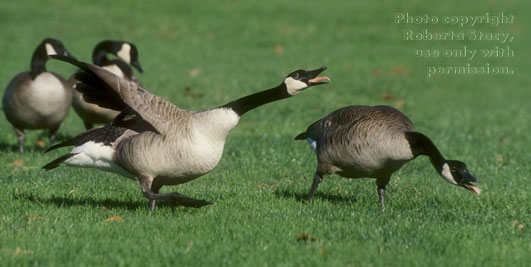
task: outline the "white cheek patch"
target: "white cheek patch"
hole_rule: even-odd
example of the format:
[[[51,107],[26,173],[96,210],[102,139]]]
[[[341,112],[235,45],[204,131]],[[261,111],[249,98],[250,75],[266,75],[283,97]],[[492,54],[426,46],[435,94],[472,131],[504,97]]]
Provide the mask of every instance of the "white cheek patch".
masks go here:
[[[284,84],[286,85],[288,93],[291,95],[295,95],[300,92],[300,90],[307,88],[308,86],[307,84],[303,82],[292,78],[293,77],[289,77],[285,79]]]
[[[457,185],[457,183],[453,177],[453,175],[452,175],[448,164],[446,162],[443,166],[442,170],[441,175],[446,181],[452,184]]]
[[[57,53],[51,44],[47,43],[45,45],[46,52],[48,56],[53,55],[57,55]]]
[[[122,46],[122,48],[117,52],[117,56],[119,57],[126,62],[126,63],[131,64],[131,57],[130,53],[131,51],[131,47],[128,43],[124,43]]]

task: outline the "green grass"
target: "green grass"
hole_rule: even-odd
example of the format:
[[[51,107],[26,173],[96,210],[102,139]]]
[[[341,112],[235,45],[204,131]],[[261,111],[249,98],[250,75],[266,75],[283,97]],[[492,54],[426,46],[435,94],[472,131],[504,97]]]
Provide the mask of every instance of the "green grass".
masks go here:
[[[531,164],[529,150],[531,128],[529,38],[529,1],[441,1],[437,3],[422,1],[358,1],[266,1],[251,3],[244,1],[205,1],[195,4],[185,1],[9,1],[0,8],[0,83],[4,87],[17,72],[27,69],[33,48],[45,37],[57,37],[78,59],[89,60],[93,46],[102,39],[125,39],[137,44],[145,74],[138,75],[147,89],[186,109],[202,110],[220,105],[240,96],[275,86],[292,70],[327,65],[332,84],[311,88],[294,98],[262,107],[247,114],[229,136],[221,162],[213,172],[184,185],[163,188],[164,192],[176,191],[197,198],[208,199],[217,203],[200,209],[184,208],[162,203],[151,215],[136,183],[113,174],[84,169],[60,168],[47,172],[39,168],[68,150],[43,154],[44,149],[34,143],[47,138],[38,131],[26,132],[26,154],[18,155],[15,135],[6,119],[0,118],[0,259],[3,266],[53,265],[60,266],[110,265],[131,266],[213,266],[527,266],[531,261],[529,172]],[[481,179],[482,194],[478,196],[442,181],[424,157],[410,162],[394,175],[388,187],[386,212],[379,209],[374,179],[349,180],[334,176],[325,177],[312,204],[301,201],[310,188],[316,161],[306,142],[294,142],[292,138],[312,122],[339,107],[356,104],[397,104],[400,99],[404,101],[401,108],[415,123],[417,129],[433,139],[446,157],[466,161],[472,174]],[[510,76],[446,76],[426,79],[425,67],[434,63],[444,65],[458,60],[413,58],[411,50],[418,47],[439,48],[467,45],[488,48],[495,43],[439,42],[404,42],[401,33],[407,26],[392,24],[394,13],[404,11],[414,14],[455,15],[477,15],[502,11],[516,15],[516,24],[493,29],[515,33],[515,58],[491,60],[495,64],[512,66],[516,73]],[[82,123],[72,110],[60,129],[59,142],[84,130]],[[58,62],[48,62],[49,68],[68,77],[75,69]],[[203,97],[191,97],[184,92],[186,86]],[[383,93],[388,93],[398,101],[384,100]],[[298,240],[298,234],[309,234],[308,240]],[[114,216],[121,216],[122,221],[105,221]],[[22,158],[23,166],[10,164]],[[437,25],[433,29],[458,29]],[[277,46],[282,47],[283,53],[275,52]],[[486,25],[477,29],[494,30]],[[399,66],[404,72],[392,73]]]

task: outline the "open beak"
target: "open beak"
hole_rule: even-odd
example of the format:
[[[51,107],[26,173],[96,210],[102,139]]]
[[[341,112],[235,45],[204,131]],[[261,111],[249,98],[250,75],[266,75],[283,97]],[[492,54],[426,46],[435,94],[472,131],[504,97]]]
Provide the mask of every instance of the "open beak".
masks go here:
[[[475,182],[479,183],[481,181],[469,174],[467,174],[465,178],[466,180],[466,181],[462,183],[462,186],[471,191],[477,194],[480,194],[481,192],[479,188],[471,183],[471,182]]]
[[[476,186],[473,185],[473,184],[465,182],[464,184],[463,182],[463,187],[464,187],[469,190],[477,194],[480,194],[481,193],[480,189]]]
[[[137,61],[136,61],[132,63],[132,66],[136,68],[140,73],[143,73],[143,70],[139,62]]]
[[[311,86],[316,85],[327,83],[330,81],[330,78],[325,76],[318,76],[319,74],[325,70],[327,69],[325,68],[327,67],[323,66],[320,68],[315,70],[307,71],[306,70],[306,75],[310,78],[308,81]]]

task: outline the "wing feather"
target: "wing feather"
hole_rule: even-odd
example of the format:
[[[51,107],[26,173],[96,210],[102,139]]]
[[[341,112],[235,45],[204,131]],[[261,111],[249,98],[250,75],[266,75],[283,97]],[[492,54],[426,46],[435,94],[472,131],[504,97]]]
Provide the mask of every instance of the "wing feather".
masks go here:
[[[173,126],[172,122],[179,116],[191,113],[177,107],[171,103],[155,95],[151,94],[134,81],[129,81],[119,77],[111,72],[103,68],[93,64],[76,61],[62,56],[53,56],[51,57],[77,66],[84,70],[75,76],[82,83],[77,85],[77,88],[88,102],[97,104],[103,107],[110,108],[117,110],[122,110],[126,107],[130,108],[144,120],[153,126],[159,133],[164,134],[168,132]]]

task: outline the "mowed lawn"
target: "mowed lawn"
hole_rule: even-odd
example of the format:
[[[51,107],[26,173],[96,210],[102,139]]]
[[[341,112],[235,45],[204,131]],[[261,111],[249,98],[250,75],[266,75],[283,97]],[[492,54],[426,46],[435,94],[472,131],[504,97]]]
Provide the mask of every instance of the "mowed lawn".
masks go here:
[[[390,266],[529,266],[531,251],[530,145],[531,139],[530,21],[528,1],[441,1],[437,3],[422,1],[298,1],[125,1],[34,1],[6,1],[0,8],[0,93],[16,73],[29,68],[32,52],[44,37],[59,38],[79,60],[90,61],[93,45],[104,39],[123,39],[137,44],[144,73],[137,75],[147,89],[185,109],[201,110],[219,106],[239,97],[276,86],[293,70],[329,67],[324,73],[332,79],[331,84],[310,88],[295,97],[261,107],[246,114],[228,137],[222,160],[214,171],[189,183],[162,189],[216,202],[200,209],[177,207],[164,202],[151,214],[136,182],[112,174],[89,169],[60,168],[47,172],[40,167],[66,152],[67,148],[43,154],[49,142],[43,131],[27,131],[25,153],[20,156],[14,132],[4,116],[0,116],[0,261],[2,266],[52,265],[57,266]],[[349,180],[333,175],[324,178],[312,203],[304,202],[312,181],[317,159],[306,143],[292,139],[314,121],[340,107],[354,104],[395,106],[410,117],[418,130],[431,138],[447,158],[466,161],[471,173],[480,179],[481,196],[449,184],[439,177],[425,156],[408,163],[393,176],[387,190],[385,213],[379,209],[374,179]],[[415,58],[412,51],[416,48],[494,47],[497,42],[437,41],[403,41],[404,29],[462,30],[457,26],[393,24],[394,13],[449,15],[478,15],[502,12],[515,15],[516,23],[495,27],[481,25],[473,29],[514,34],[515,39],[510,45],[515,57],[470,62],[512,67],[514,75],[449,75],[426,78],[426,65],[465,65],[467,59]],[[59,130],[58,142],[82,132],[83,124],[72,109]],[[51,60],[46,66],[68,78],[76,69]]]

